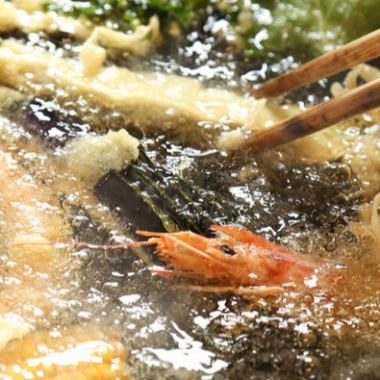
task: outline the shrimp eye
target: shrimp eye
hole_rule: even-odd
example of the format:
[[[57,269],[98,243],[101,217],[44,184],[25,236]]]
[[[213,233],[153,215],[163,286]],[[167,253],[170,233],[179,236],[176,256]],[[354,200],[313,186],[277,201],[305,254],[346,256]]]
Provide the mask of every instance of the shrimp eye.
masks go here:
[[[227,245],[221,245],[220,247],[222,251],[226,254],[230,256],[232,256],[236,255],[236,253],[232,248]]]

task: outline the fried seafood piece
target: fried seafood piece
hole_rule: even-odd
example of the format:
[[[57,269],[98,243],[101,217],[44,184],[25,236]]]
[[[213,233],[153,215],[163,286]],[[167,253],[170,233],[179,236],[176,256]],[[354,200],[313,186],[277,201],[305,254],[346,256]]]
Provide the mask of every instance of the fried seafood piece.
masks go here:
[[[133,244],[133,246],[155,245],[158,257],[172,269],[156,268],[152,269],[153,273],[163,276],[172,277],[189,278],[202,281],[202,285],[185,286],[190,289],[211,292],[231,292],[244,295],[273,295],[287,289],[299,289],[304,287],[326,289],[330,283],[339,280],[340,276],[337,270],[331,268],[331,263],[320,258],[308,256],[271,242],[246,230],[236,228],[229,226],[211,226],[211,230],[216,231],[217,237],[213,238],[208,238],[188,231],[172,233],[158,233],[142,231],[137,231],[139,235],[149,237],[148,241]]]
[[[37,184],[29,173],[27,173],[7,150],[0,146],[0,252],[1,256],[0,275],[1,284],[0,297],[0,318],[2,313],[16,313],[22,318],[36,320],[35,313],[31,310],[38,310],[41,315],[48,314],[52,306],[47,280],[52,285],[57,278],[56,274],[59,268],[59,254],[51,243],[68,237],[68,227],[64,220],[59,208],[45,187]]]
[[[0,350],[4,348],[12,339],[21,338],[33,329],[35,325],[46,318],[54,307],[51,293],[57,284],[64,285],[56,274],[62,264],[59,254],[51,242],[68,237],[68,228],[58,207],[45,187],[37,184],[29,173],[25,171],[9,151],[5,147],[0,145],[0,285]]]
[[[0,379],[44,378],[65,379],[71,377],[77,379],[127,379],[126,354],[121,344],[116,337],[95,328],[83,327],[62,328],[49,331],[35,331],[42,324],[48,321],[57,301],[57,289],[62,290],[67,286],[64,277],[60,275],[61,268],[69,269],[70,263],[66,253],[58,251],[53,243],[68,238],[70,230],[58,205],[58,201],[48,189],[33,178],[4,146],[0,146],[0,299]]]
[[[10,342],[3,351],[0,351],[0,379],[19,379],[34,378],[57,379],[129,379],[126,361],[126,353],[118,339],[110,334],[101,333],[93,327],[86,327],[78,326],[50,331],[31,332],[22,339],[16,339]]]

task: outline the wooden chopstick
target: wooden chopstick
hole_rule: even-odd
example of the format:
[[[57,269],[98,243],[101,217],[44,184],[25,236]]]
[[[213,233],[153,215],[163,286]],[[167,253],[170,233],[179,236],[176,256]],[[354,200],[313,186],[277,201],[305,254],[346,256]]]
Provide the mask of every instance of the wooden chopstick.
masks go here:
[[[243,141],[243,147],[256,151],[274,147],[313,133],[332,125],[342,120],[370,110],[380,106],[380,78],[346,93],[315,106],[301,114],[279,122],[270,128],[250,135]]]
[[[282,75],[267,82],[257,89],[252,91],[252,95],[256,98],[269,97],[274,97],[307,84],[310,84],[322,78],[331,76],[360,63],[373,59],[380,56],[380,29],[375,31],[349,43],[331,52],[325,54],[313,60],[286,74]]]

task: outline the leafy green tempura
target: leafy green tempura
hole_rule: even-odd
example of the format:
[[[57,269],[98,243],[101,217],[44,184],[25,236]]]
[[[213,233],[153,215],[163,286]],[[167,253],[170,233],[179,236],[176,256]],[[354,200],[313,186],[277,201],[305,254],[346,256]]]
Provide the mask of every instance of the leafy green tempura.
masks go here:
[[[178,23],[184,28],[188,27],[192,21],[196,19],[196,10],[208,3],[207,0],[104,0],[90,0],[86,1],[76,0],[45,0],[44,5],[46,10],[52,10],[76,16],[85,16],[96,22],[103,23],[107,21],[113,21],[122,30],[132,29],[141,24],[147,23],[150,17],[154,15],[158,15],[164,28],[168,27],[173,20]]]
[[[188,31],[194,26],[198,27],[206,9],[218,18],[226,18],[230,23],[232,32],[241,43],[236,45],[243,47],[246,55],[266,55],[271,52],[281,56],[290,54],[305,59],[315,56],[327,51],[380,27],[380,7],[379,0],[225,0],[92,0],[85,1],[73,0],[45,0],[45,8],[77,16],[83,15],[97,22],[105,22],[110,21],[116,23],[121,30],[128,30],[148,21],[149,17],[155,14],[159,15],[162,30],[165,34],[174,21],[184,31]]]
[[[248,54],[257,54],[259,50],[293,54],[297,56],[311,57],[333,49],[337,46],[348,42],[380,27],[380,4],[378,0],[272,0],[251,1],[236,0],[229,8],[228,14],[238,33],[245,40]]]

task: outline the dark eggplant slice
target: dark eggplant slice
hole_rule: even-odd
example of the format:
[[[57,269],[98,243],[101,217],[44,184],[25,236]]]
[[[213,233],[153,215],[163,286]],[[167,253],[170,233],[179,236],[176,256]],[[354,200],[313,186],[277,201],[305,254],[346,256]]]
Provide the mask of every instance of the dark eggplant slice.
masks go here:
[[[169,231],[180,230],[189,230],[200,233],[208,233],[208,228],[212,221],[211,216],[201,208],[199,203],[195,201],[200,196],[192,188],[191,183],[170,172],[170,171],[150,160],[146,153],[141,148],[138,162],[120,173],[125,179],[128,184],[145,199],[162,219],[166,229]]]
[[[27,125],[30,132],[41,137],[48,146],[53,148],[64,145],[69,140],[78,136],[86,134],[90,132],[92,127],[87,123],[83,122],[53,102],[37,97],[24,105],[22,117],[25,118],[25,124]]]
[[[125,179],[115,172],[111,172],[101,179],[95,188],[96,195],[105,203],[117,212],[119,216],[128,226],[132,231],[139,230],[149,230],[162,232],[166,231],[160,218],[156,215],[148,204],[135,192],[133,188],[126,183]]]
[[[140,151],[139,161],[128,168],[119,173],[110,173],[96,185],[96,193],[103,202],[115,209],[122,219],[131,226],[133,230],[142,229],[156,231],[165,231],[188,230],[200,233],[208,234],[208,228],[212,221],[206,214],[199,209],[194,201],[195,196],[189,189],[189,184],[160,167],[156,167],[143,151]]]

